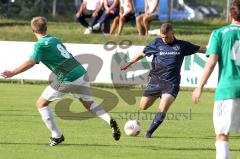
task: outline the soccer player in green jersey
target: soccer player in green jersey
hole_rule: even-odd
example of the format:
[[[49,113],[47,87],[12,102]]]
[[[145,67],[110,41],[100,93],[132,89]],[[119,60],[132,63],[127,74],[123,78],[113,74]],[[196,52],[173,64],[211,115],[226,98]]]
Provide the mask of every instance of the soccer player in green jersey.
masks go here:
[[[42,94],[37,101],[36,104],[43,121],[51,133],[51,137],[49,143],[50,146],[54,146],[64,141],[64,137],[62,132],[58,128],[56,123],[54,117],[52,110],[47,106],[53,101],[62,98],[65,93],[70,93],[76,98],[80,100],[85,108],[92,112],[105,121],[109,124],[112,129],[112,134],[115,140],[119,140],[121,134],[116,121],[98,104],[94,102],[91,96],[90,84],[86,75],[86,71],[78,61],[67,51],[65,47],[59,39],[51,35],[47,34],[47,20],[43,17],[36,17],[32,19],[31,24],[32,30],[38,40],[35,44],[34,48],[34,52],[27,61],[15,69],[11,71],[7,70],[1,73],[0,75],[6,78],[12,77],[29,69],[35,65],[41,62],[45,65],[56,75],[57,79],[55,82],[56,84],[50,85],[44,90]]]
[[[192,100],[196,103],[198,102],[204,87],[216,64],[218,63],[219,68],[219,72],[218,83],[215,93],[215,98],[213,114],[213,120],[216,137],[216,159],[230,159],[229,145],[228,142],[229,138],[229,134],[231,131],[240,132],[240,0],[233,0],[231,4],[230,12],[232,23],[219,29],[213,31],[211,36],[206,54],[209,58],[205,66],[201,80],[199,86],[194,91],[192,95]]]

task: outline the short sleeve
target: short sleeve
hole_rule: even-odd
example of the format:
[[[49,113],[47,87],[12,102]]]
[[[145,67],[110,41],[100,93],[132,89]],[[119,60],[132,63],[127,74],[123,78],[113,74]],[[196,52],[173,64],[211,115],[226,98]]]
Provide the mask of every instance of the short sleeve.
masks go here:
[[[216,55],[220,53],[220,49],[221,50],[219,37],[216,31],[213,31],[210,37],[209,42],[207,48],[206,56],[208,57],[208,56],[212,54],[216,54]]]
[[[143,53],[147,56],[149,56],[159,53],[159,51],[157,47],[157,39],[154,40],[147,45],[143,50]]]
[[[41,60],[41,56],[40,47],[38,44],[35,44],[34,47],[34,51],[32,55],[31,55],[29,59],[32,60],[36,61],[37,64],[39,64]]]
[[[196,45],[186,41],[183,41],[184,45],[183,49],[184,47],[183,52],[184,56],[188,56],[193,54],[197,52],[200,48],[200,46],[198,45]]]

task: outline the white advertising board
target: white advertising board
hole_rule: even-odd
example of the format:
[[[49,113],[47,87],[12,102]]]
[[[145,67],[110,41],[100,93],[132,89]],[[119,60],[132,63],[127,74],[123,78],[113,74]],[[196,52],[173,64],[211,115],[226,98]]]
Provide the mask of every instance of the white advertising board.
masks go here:
[[[98,83],[113,83],[113,80],[117,78],[117,83],[121,83],[126,84],[129,80],[133,82],[135,78],[138,78],[142,84],[147,83],[148,79],[143,77],[144,78],[139,78],[139,75],[147,73],[150,67],[150,63],[146,63],[151,61],[151,57],[147,57],[147,58],[140,61],[142,65],[143,70],[133,70],[123,72],[124,76],[119,75],[123,73],[117,70],[124,61],[130,59],[143,50],[144,46],[131,46],[116,44],[110,42],[109,44],[74,44],[66,43],[64,44],[69,52],[78,57],[79,61],[82,62],[84,67],[87,68],[91,66],[89,72],[91,76],[91,69],[94,73],[95,70],[93,81],[91,82]],[[0,72],[13,69],[29,58],[33,51],[34,43],[32,42],[0,41],[0,51],[1,55],[0,62]],[[206,59],[205,55],[201,54],[197,54],[190,56],[186,57],[183,63],[181,71],[181,87],[195,87],[198,83],[200,79]],[[15,79],[43,80],[48,80],[49,76],[51,72],[41,63],[23,73],[12,78]],[[213,73],[208,82],[206,86],[208,88],[214,88],[216,87],[218,75],[217,74],[217,67]],[[134,68],[135,64],[131,67]]]

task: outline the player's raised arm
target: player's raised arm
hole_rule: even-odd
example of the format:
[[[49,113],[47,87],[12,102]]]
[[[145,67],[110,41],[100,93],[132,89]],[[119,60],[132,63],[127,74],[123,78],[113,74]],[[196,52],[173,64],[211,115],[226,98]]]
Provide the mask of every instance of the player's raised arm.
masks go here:
[[[146,56],[144,53],[141,53],[136,56],[130,61],[126,63],[120,67],[121,70],[125,70],[129,67],[134,63],[135,63],[140,60]]]
[[[27,70],[34,66],[36,63],[37,62],[33,60],[30,60],[26,61],[18,67],[15,69],[11,71],[7,70],[6,70],[0,74],[2,77],[6,78],[10,78]]]

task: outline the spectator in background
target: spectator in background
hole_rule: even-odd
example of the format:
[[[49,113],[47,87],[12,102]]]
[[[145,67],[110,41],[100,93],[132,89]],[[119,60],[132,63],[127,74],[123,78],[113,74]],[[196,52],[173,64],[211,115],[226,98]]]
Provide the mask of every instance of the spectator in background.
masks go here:
[[[100,29],[102,24],[104,23],[104,33],[109,33],[110,31],[110,19],[113,18],[114,18],[119,15],[119,0],[104,0],[104,7],[105,11],[99,19],[98,21],[93,27],[94,30],[98,30]]]
[[[83,0],[83,1],[78,12],[76,14],[77,21],[83,26],[86,28],[84,34],[88,34],[92,33],[94,24],[95,24],[101,15],[102,14],[103,0]],[[86,18],[90,18],[89,22],[86,21]]]
[[[112,34],[115,30],[117,27],[118,25],[118,31],[117,35],[120,35],[123,29],[123,27],[125,23],[126,22],[131,20],[134,19],[135,15],[134,14],[134,9],[133,0],[120,0],[120,11],[119,16],[115,17],[112,25],[110,30],[110,34]]]
[[[147,36],[148,35],[148,31],[150,27],[149,22],[158,18],[158,5],[160,0],[145,0],[145,13],[142,14],[136,17],[136,22],[137,28],[139,35],[143,35]]]

